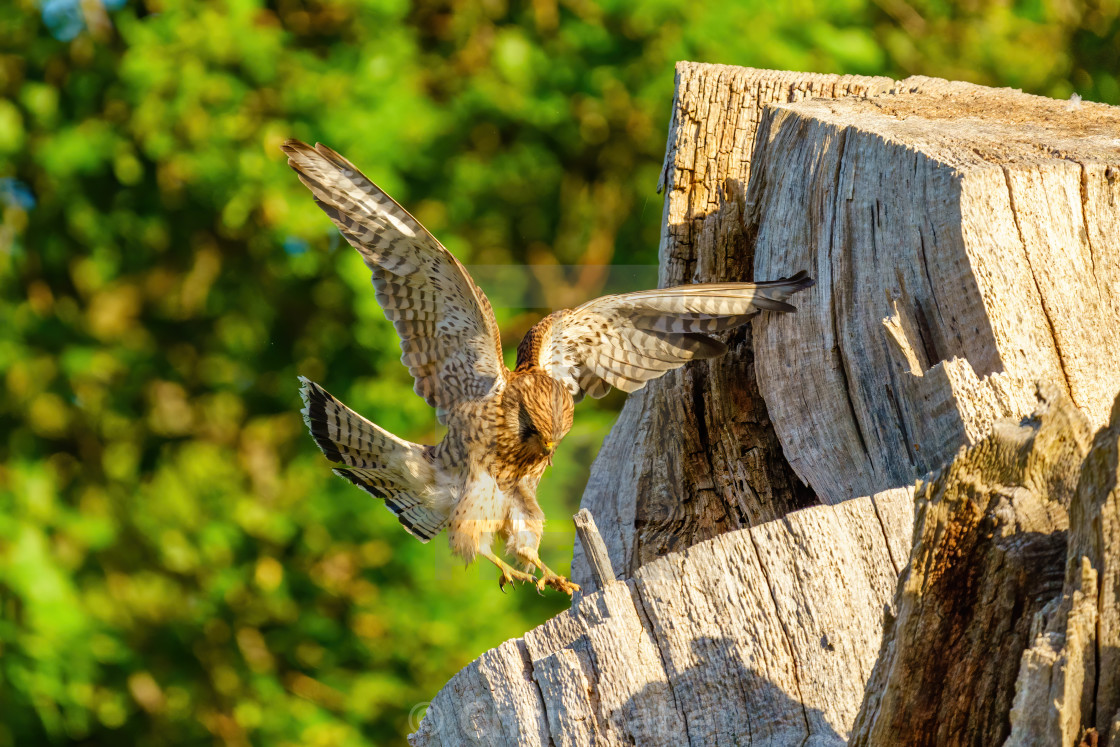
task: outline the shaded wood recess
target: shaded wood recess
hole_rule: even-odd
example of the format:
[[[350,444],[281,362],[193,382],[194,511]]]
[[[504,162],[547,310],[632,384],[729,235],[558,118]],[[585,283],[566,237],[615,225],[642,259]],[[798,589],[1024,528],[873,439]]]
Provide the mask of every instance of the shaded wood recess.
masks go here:
[[[1120,747],[1120,488],[1120,383],[1120,109],[926,78],[897,81],[679,63],[662,185],[665,202],[660,283],[774,279],[805,268],[819,282],[795,298],[798,314],[764,315],[728,338],[728,356],[692,364],[631,395],[592,469],[572,574],[582,587],[570,610],[468,664],[433,698],[411,745],[1094,745]]]

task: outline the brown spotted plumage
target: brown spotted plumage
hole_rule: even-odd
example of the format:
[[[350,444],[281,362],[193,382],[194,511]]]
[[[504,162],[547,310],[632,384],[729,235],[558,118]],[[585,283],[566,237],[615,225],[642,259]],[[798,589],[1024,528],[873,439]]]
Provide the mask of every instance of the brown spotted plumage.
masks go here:
[[[727,347],[712,335],[745,323],[761,310],[795,311],[785,299],[814,283],[804,272],[775,282],[701,284],[601,297],[574,309],[557,311],[533,327],[519,345],[515,371],[504,367],[498,330],[490,304],[460,262],[399,205],[332,149],[291,140],[282,145],[292,168],[372,272],[377,299],[401,337],[402,360],[415,379],[415,391],[434,407],[448,434],[437,446],[424,446],[399,439],[346,407],[315,383],[301,378],[305,421],[325,456],[340,465],[333,471],[382,500],[408,531],[425,543],[447,526],[451,548],[468,561],[481,554],[501,569],[500,586],[518,579],[570,593],[578,587],[549,569],[537,556],[544,520],[535,492],[556,448],[571,427],[574,404],[584,396],[603,397],[612,386],[630,392],[691,360],[720,356]],[[515,569],[493,553],[492,544],[498,536],[526,571]]]

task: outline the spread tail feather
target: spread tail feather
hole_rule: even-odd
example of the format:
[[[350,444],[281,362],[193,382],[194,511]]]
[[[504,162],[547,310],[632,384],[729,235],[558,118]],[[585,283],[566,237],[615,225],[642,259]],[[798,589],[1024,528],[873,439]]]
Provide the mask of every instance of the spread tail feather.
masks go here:
[[[372,468],[382,468],[389,466],[386,462],[395,456],[406,457],[420,447],[397,437],[374,424],[349,408],[317,384],[301,376],[301,385],[300,393],[305,405],[302,412],[305,421],[315,441],[328,459],[351,467]]]
[[[425,543],[437,535],[447,523],[448,517],[428,505],[410,493],[400,489],[393,477],[378,470],[358,468],[335,468],[333,472],[375,496],[383,499],[387,508],[395,514],[403,527],[416,538]]]
[[[424,455],[424,447],[396,437],[355,412],[311,380],[301,377],[301,393],[305,406],[302,413],[312,436],[326,457],[332,461],[346,465],[332,471],[382,500],[405,528],[422,542],[426,542],[440,532],[447,522],[447,516],[430,504],[436,474]]]

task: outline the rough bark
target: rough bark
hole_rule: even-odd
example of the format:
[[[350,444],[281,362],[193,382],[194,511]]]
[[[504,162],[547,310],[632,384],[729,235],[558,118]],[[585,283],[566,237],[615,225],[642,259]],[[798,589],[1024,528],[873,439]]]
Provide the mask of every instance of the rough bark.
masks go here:
[[[626,582],[610,582],[604,590],[578,596],[571,609],[526,634],[487,653],[458,673],[433,700],[417,732],[409,737],[412,745],[665,745],[801,745],[812,736],[814,745],[843,744],[862,699],[863,685],[877,654],[884,608],[893,595],[897,573],[907,555],[912,523],[912,492],[902,489],[832,507],[812,507],[755,528],[728,533],[644,565]]]
[[[1095,728],[1099,745],[1120,741],[1120,680],[1116,620],[1120,618],[1120,398],[1109,426],[1092,438],[1086,419],[1059,388],[1049,388],[1037,413],[1022,422],[997,421],[991,433],[917,488],[917,520],[913,519],[914,494],[907,490],[794,512],[781,520],[723,535],[643,566],[632,579],[577,598],[571,609],[520,638],[492,650],[457,674],[439,693],[410,743],[414,745],[841,745],[881,745],[1050,744],[1072,747]]]
[[[914,549],[896,595],[897,617],[885,630],[881,654],[868,684],[851,745],[909,744],[918,745],[1002,744],[1006,746],[1108,744],[1120,742],[1120,670],[1116,622],[1120,616],[1120,396],[1114,404],[1109,424],[1090,440],[1088,424],[1059,388],[1052,388],[1049,409],[1018,427],[999,423],[990,436],[963,453],[932,482],[919,487]]]
[[[581,503],[599,520],[615,572],[625,578],[649,560],[728,531],[757,525],[818,501],[790,469],[783,455],[754,376],[751,330],[748,326],[729,337],[730,353],[714,362],[699,362],[659,379],[629,398],[618,421],[603,444]],[[666,189],[660,255],[660,285],[754,278],[751,248],[744,233],[742,214],[756,132],[766,106],[817,97],[863,96],[888,89],[891,79],[773,71],[682,62],[677,65],[675,94],[663,173],[658,190]],[[590,581],[590,571],[578,547],[571,576],[580,585]]]
[[[747,232],[755,244],[755,274],[768,277],[807,268],[819,284],[798,297],[800,312],[756,325],[755,354],[759,386],[788,461],[823,502],[830,503],[911,482],[984,435],[995,419],[1028,414],[1036,379],[1062,386],[1095,426],[1104,423],[1120,380],[1120,264],[1117,260],[1120,208],[1120,109],[1091,103],[1077,106],[1012,91],[915,77],[899,83],[894,94],[865,99],[819,100],[770,107],[760,123],[746,212]]]
[[[1120,397],[1114,405],[1108,427],[1098,433],[1083,467],[1070,510],[1070,526],[1063,592],[1034,621],[1036,635],[1032,647],[1023,655],[1011,717],[1012,731],[1008,746],[1037,744],[1041,738],[1052,744],[1073,745],[1090,728],[1096,729],[1100,744],[1120,743],[1120,492],[1117,488],[1120,475]]]
[[[611,565],[608,552],[592,515],[587,509],[581,509],[573,518],[580,546],[589,565],[594,583],[594,587],[583,587],[584,592],[604,589],[612,581],[616,580],[616,575]]]
[[[896,618],[884,633],[881,655],[869,682],[852,745],[910,744],[915,745],[997,744],[1009,735],[1008,717],[1021,655],[1031,642],[1033,617],[1060,593],[1065,568],[1067,512],[1091,438],[1090,426],[1059,389],[1052,389],[1045,406],[1035,418],[1020,425],[1004,421],[976,445],[965,450],[930,483],[919,483],[917,516],[910,562],[900,579]]]

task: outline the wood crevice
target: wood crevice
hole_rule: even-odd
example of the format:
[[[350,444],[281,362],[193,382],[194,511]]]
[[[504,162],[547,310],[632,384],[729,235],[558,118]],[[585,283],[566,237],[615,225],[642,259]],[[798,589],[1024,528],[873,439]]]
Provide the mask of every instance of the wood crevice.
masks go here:
[[[652,631],[657,630],[651,623],[651,618],[641,586],[640,582],[632,581],[627,583],[631,592],[632,598],[636,600],[635,608],[643,622],[643,628]],[[670,678],[666,677],[668,690],[681,715],[682,725],[687,743],[691,745],[693,741],[690,733],[687,712],[681,705],[680,699],[676,692],[676,687]],[[665,657],[662,641],[656,632],[651,634],[654,640],[654,644],[662,669],[666,674],[670,671],[669,664]]]
[[[801,687],[797,658],[794,654],[794,647],[787,622],[781,615],[776,591],[768,573],[766,564],[753,533],[747,532],[750,543],[765,581],[765,585],[773,604],[773,616],[779,620],[779,627],[782,632],[785,644],[793,664],[791,671],[798,702],[801,706],[806,727],[806,740],[813,732]],[[784,523],[787,520],[783,517],[778,520]]]
[[[1006,185],[1013,220],[1038,298],[1043,316],[1048,326],[1056,355],[1061,371],[1064,385],[1068,395],[1073,397],[1073,389],[1063,355],[1061,343],[1055,327],[1053,318],[1036,272],[1022,229],[1016,207],[1016,199],[1009,168],[1005,163],[1001,168]]]

